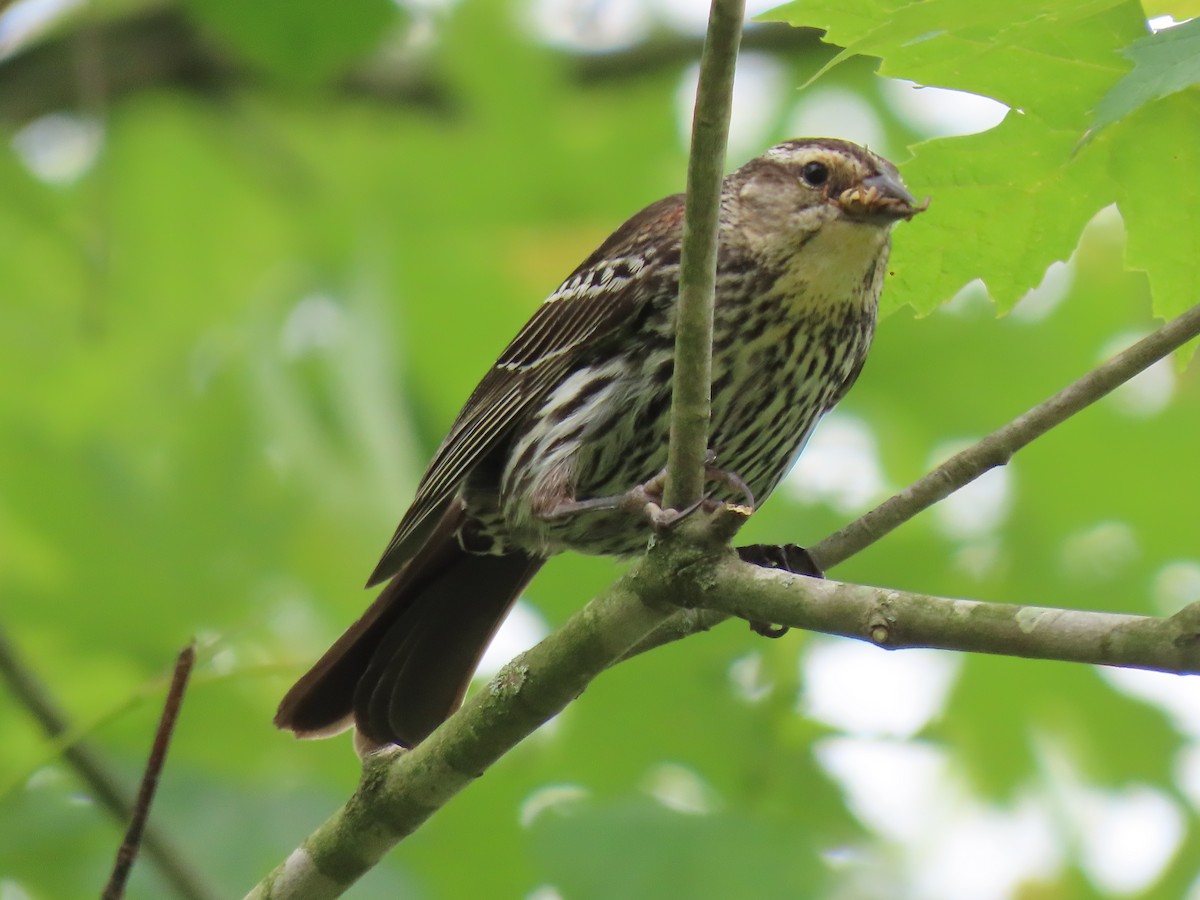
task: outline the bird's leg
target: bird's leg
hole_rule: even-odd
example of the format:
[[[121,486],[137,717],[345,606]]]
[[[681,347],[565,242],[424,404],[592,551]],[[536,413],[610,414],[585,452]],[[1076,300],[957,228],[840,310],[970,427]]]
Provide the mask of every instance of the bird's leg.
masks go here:
[[[656,528],[665,530],[702,504],[703,498],[683,511],[664,509],[661,505],[667,474],[666,468],[645,482],[618,494],[583,500],[572,499],[559,501],[539,516],[545,520],[554,520],[566,518],[581,513],[604,510],[620,510],[645,517]]]
[[[555,520],[585,512],[601,510],[620,510],[644,516],[657,530],[669,529],[698,508],[715,509],[715,503],[706,495],[682,510],[663,508],[662,501],[668,470],[664,469],[647,481],[619,494],[583,500],[561,500],[539,515],[546,520]],[[715,466],[715,453],[709,449],[705,463],[705,480],[720,483],[732,493],[741,495],[745,505],[751,512],[756,507],[753,492],[739,475]]]

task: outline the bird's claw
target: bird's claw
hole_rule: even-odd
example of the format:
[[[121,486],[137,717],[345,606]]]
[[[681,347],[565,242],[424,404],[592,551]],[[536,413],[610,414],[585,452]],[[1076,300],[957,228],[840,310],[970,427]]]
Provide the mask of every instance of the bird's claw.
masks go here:
[[[732,494],[740,494],[744,502],[740,504],[730,504],[742,506],[753,512],[756,507],[756,500],[752,490],[742,477],[735,472],[720,468],[715,463],[716,456],[714,452],[709,449],[705,463],[705,480],[719,483],[728,489]]]
[[[671,530],[692,513],[706,504],[708,498],[704,497],[682,509],[665,508],[652,500],[648,500],[642,508],[642,512],[656,531],[665,532]]]
[[[794,544],[778,545],[757,544],[737,548],[738,553],[743,561],[761,567],[778,569],[792,573],[817,578],[824,578],[824,572],[806,549]],[[774,639],[781,637],[790,629],[786,626],[763,622],[751,621],[749,625],[752,631],[763,637]]]
[[[750,629],[760,636],[771,639],[777,639],[788,633],[789,627],[784,625],[780,625],[763,622],[749,621]]]
[[[541,518],[547,521],[559,520],[579,513],[600,510],[619,510],[644,517],[658,532],[669,531],[699,508],[712,514],[723,508],[734,509],[747,518],[755,509],[755,499],[751,490],[744,480],[736,473],[721,469],[715,465],[716,454],[710,449],[705,458],[705,479],[722,485],[732,494],[741,495],[742,503],[715,501],[709,493],[681,510],[662,506],[667,477],[666,467],[650,479],[620,494],[584,500],[564,500],[542,513]]]

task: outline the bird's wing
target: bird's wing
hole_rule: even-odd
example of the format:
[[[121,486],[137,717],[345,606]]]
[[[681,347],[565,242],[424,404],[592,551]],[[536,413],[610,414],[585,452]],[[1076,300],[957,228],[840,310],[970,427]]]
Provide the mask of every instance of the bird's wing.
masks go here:
[[[677,264],[683,214],[682,194],[658,201],[632,217],[606,240],[536,311],[474,390],[425,472],[412,502],[368,582],[368,587],[393,576],[423,543],[469,472],[504,441],[512,427],[543,400],[573,367],[580,353],[625,327],[634,327],[652,298],[677,291],[677,277],[662,279],[663,267],[648,259],[647,242],[652,234],[651,252],[667,253]]]

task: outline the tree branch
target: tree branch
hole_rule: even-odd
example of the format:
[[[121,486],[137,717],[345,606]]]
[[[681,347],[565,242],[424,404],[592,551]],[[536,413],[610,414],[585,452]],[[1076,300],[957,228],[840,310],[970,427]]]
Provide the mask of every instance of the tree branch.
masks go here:
[[[1196,305],[1001,428],[968,447],[836,533],[808,549],[810,554],[822,569],[830,569],[881,539],[886,534],[995,467],[1006,464],[1017,451],[1100,399],[1130,379],[1200,335],[1200,305]],[[728,618],[728,614],[713,608],[680,610],[629,651],[625,658],[635,656],[654,648],[712,628]]]
[[[61,737],[69,730],[66,718],[43,684],[22,660],[4,631],[0,628],[0,676],[7,682],[12,693],[51,738]],[[122,780],[88,743],[77,741],[62,749],[63,759],[80,777],[99,804],[122,826],[130,820],[134,806],[130,793],[122,786]],[[149,824],[142,839],[147,855],[180,897],[196,900],[210,900],[219,896],[161,829]]]
[[[701,58],[688,169],[686,203],[677,312],[667,482],[663,500],[665,508],[684,509],[698,502],[703,491],[711,399],[711,360],[720,203],[736,60],[744,15],[744,0],[713,0],[710,10],[708,31]]]
[[[196,656],[194,639],[178,654],[171,682],[126,834],[118,851],[110,879],[102,894],[101,900],[119,900],[123,898],[137,853],[145,839],[150,810],[158,785]]]
[[[702,594],[705,607],[754,621],[764,621],[867,641],[888,649],[920,647],[1135,668],[1178,674],[1200,674],[1200,603],[1192,604],[1173,616],[1165,618],[943,598],[888,589],[812,578],[754,566],[729,556],[709,574]]]
[[[658,595],[665,589],[660,572],[697,563],[713,550],[683,546],[658,554],[659,564],[636,566],[541,643],[512,661],[427,739],[409,751],[393,747],[367,756],[359,787],[345,806],[326,822],[248,895],[248,900],[281,900],[288,897],[315,900],[338,897],[393,847],[503,755],[575,699],[592,679],[673,612],[674,605],[646,603],[648,585],[659,584]]]
[[[89,25],[97,52],[94,62],[111,103],[149,89],[168,87],[208,98],[221,98],[266,81],[265,75],[237,61],[223,47],[197,29],[192,19],[173,6],[150,6],[142,11],[100,19]],[[0,127],[15,129],[44,114],[79,107],[83,87],[75,76],[79,26],[58,33],[0,62],[4,75],[0,82]],[[456,115],[458,107],[451,87],[439,78],[433,66],[418,64],[407,58],[397,64],[364,64],[332,85],[331,90],[388,104],[410,106],[444,118]]]
[[[1196,305],[1006,425],[954,456],[922,478],[838,532],[808,550],[821,568],[830,568],[859,552],[905,522],[993,468],[1006,464],[1016,452],[1114,390],[1200,334],[1200,305]]]
[[[103,79],[114,102],[146,90],[167,87],[205,98],[218,98],[261,85],[266,77],[240,63],[208,35],[200,34],[193,21],[174,7],[153,7],[109,15],[94,24],[102,49]],[[76,28],[71,24],[2,61],[4,76],[0,81],[0,125],[16,128],[44,114],[76,107],[80,99],[77,81],[62,75],[74,70]],[[389,108],[408,107],[442,118],[455,118],[462,112],[453,87],[430,61],[411,55],[368,59],[328,88],[345,96],[386,104]],[[602,53],[555,51],[570,79],[588,87],[640,78],[653,73],[673,72],[694,61],[701,49],[701,40],[663,28],[648,39],[625,49]],[[811,57],[814,65],[832,54],[829,46],[820,42],[821,31],[778,23],[757,23],[746,31],[741,45],[764,53],[781,54],[794,61]],[[13,0],[0,0],[1,13]]]
[[[629,46],[600,53],[562,51],[562,60],[575,80],[586,85],[627,82],[666,71],[677,71],[694,62],[702,50],[703,37],[660,27],[644,40]],[[824,32],[819,29],[789,25],[781,22],[749,22],[745,23],[740,43],[740,51],[753,51],[780,56],[790,62],[815,67],[833,57],[836,50],[821,41]]]

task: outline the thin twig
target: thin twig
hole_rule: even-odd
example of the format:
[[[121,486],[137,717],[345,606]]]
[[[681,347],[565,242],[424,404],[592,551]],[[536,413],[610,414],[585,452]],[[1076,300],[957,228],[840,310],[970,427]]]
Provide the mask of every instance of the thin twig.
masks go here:
[[[744,16],[743,0],[713,0],[700,66],[687,179],[687,194],[681,258],[668,459],[668,477],[663,502],[667,508],[684,509],[701,499],[711,402],[711,359],[720,202],[736,60]]]
[[[117,855],[110,879],[102,895],[102,900],[120,900],[124,895],[125,888],[144,834],[149,813],[195,660],[195,644],[193,640],[178,655],[172,679],[126,835]]]
[[[66,717],[40,680],[23,661],[4,631],[0,628],[0,675],[7,683],[13,695],[38,723],[50,738],[60,738],[68,732],[69,726]],[[124,824],[130,820],[134,804],[121,784],[121,779],[89,744],[79,739],[62,749],[62,758],[83,781],[94,799],[118,822]],[[148,856],[178,896],[187,900],[216,900],[219,894],[205,883],[204,879],[185,856],[160,829],[150,824],[146,830],[143,841]]]
[[[1005,465],[1017,451],[1095,402],[1200,334],[1200,306],[1198,304],[1091,371],[1051,397],[966,449],[956,454],[922,478],[849,525],[808,550],[822,568],[828,569],[854,555],[897,527],[995,467]]]

